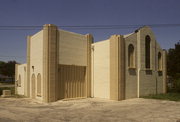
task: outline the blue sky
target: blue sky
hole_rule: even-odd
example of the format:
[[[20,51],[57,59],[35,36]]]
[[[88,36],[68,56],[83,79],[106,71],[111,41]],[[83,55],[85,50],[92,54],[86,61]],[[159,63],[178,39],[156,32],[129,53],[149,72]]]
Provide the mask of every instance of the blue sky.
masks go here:
[[[0,0],[0,26],[41,26],[45,24],[54,24],[59,26],[76,25],[136,25],[163,24],[180,24],[180,0]],[[39,30],[6,30],[0,29],[0,60],[6,61],[11,60],[15,60],[21,63],[26,63],[26,35],[32,35]],[[167,49],[174,47],[174,45],[180,38],[180,26],[175,27],[170,27],[152,28],[155,34],[157,40],[160,44],[162,48]],[[69,29],[64,29],[74,32],[85,34],[89,33],[93,34],[95,41],[106,40],[111,34],[125,34],[133,32],[135,28],[127,28],[125,29],[112,29],[102,30],[98,29],[94,30],[90,29],[83,30]],[[17,57],[10,57],[15,56]]]

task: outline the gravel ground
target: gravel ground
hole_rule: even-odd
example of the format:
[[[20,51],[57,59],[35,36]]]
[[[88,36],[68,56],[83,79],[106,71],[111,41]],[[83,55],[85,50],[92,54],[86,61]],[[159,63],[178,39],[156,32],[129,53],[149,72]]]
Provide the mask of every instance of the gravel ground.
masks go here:
[[[180,102],[169,101],[157,100],[145,99],[139,98],[127,100],[119,101],[115,101],[93,98],[64,101],[59,101],[51,103],[41,103],[37,101],[27,98],[0,98],[0,122],[72,122],[70,121],[77,122],[180,122]]]

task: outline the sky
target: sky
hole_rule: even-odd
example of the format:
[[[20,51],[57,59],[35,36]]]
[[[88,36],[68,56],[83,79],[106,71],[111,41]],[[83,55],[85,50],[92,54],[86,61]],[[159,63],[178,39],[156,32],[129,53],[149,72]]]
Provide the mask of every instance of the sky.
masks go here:
[[[165,24],[180,24],[180,0],[0,0],[0,60],[3,61],[15,60],[20,63],[26,63],[26,38],[28,35],[32,35],[38,32],[40,29],[27,30],[23,29],[11,29],[11,26],[42,26],[45,24],[54,24],[58,26],[62,29],[82,34],[86,34],[89,33],[93,35],[95,42],[108,39],[111,35],[116,34],[126,34],[134,32],[135,28],[104,29],[80,29],[64,28],[60,26],[83,26],[106,25],[142,25]],[[151,27],[155,35],[156,39],[163,49],[173,48],[175,43],[177,43],[180,38],[180,26],[168,26],[163,27]],[[2,26],[10,26],[10,29],[3,29]]]

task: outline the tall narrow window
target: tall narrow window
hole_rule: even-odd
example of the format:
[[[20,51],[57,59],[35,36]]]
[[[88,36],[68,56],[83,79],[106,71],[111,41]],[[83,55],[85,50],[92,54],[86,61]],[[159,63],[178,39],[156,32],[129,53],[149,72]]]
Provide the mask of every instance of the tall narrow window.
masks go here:
[[[160,51],[158,54],[158,70],[161,71],[162,69],[162,57]]]
[[[131,43],[128,47],[128,64],[129,68],[134,68],[135,66],[135,64],[134,61],[135,63],[134,58],[134,47]]]
[[[150,64],[151,63],[150,60],[150,54],[151,56],[150,52],[151,44],[151,40],[149,35],[148,34],[145,38],[145,66],[146,68],[150,68],[151,67]]]
[[[37,95],[40,96],[41,96],[41,77],[40,72],[37,77]]]
[[[19,75],[18,84],[19,87],[21,87],[21,75]]]

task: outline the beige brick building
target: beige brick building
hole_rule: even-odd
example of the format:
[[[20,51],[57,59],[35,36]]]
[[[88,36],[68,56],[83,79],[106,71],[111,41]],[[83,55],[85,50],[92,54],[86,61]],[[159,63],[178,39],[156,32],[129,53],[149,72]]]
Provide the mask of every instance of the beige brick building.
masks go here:
[[[109,39],[99,42],[93,43],[93,38],[91,34],[83,35],[62,30],[60,30],[54,25],[45,25],[41,31],[32,36],[28,36],[27,41],[27,64],[16,65],[16,93],[46,102],[56,101],[62,99],[95,97],[116,100],[121,100],[130,98],[134,98],[150,94],[162,93],[166,93],[166,51],[161,49],[161,48],[157,42],[151,29],[147,26],[143,27],[128,35],[112,35]]]

